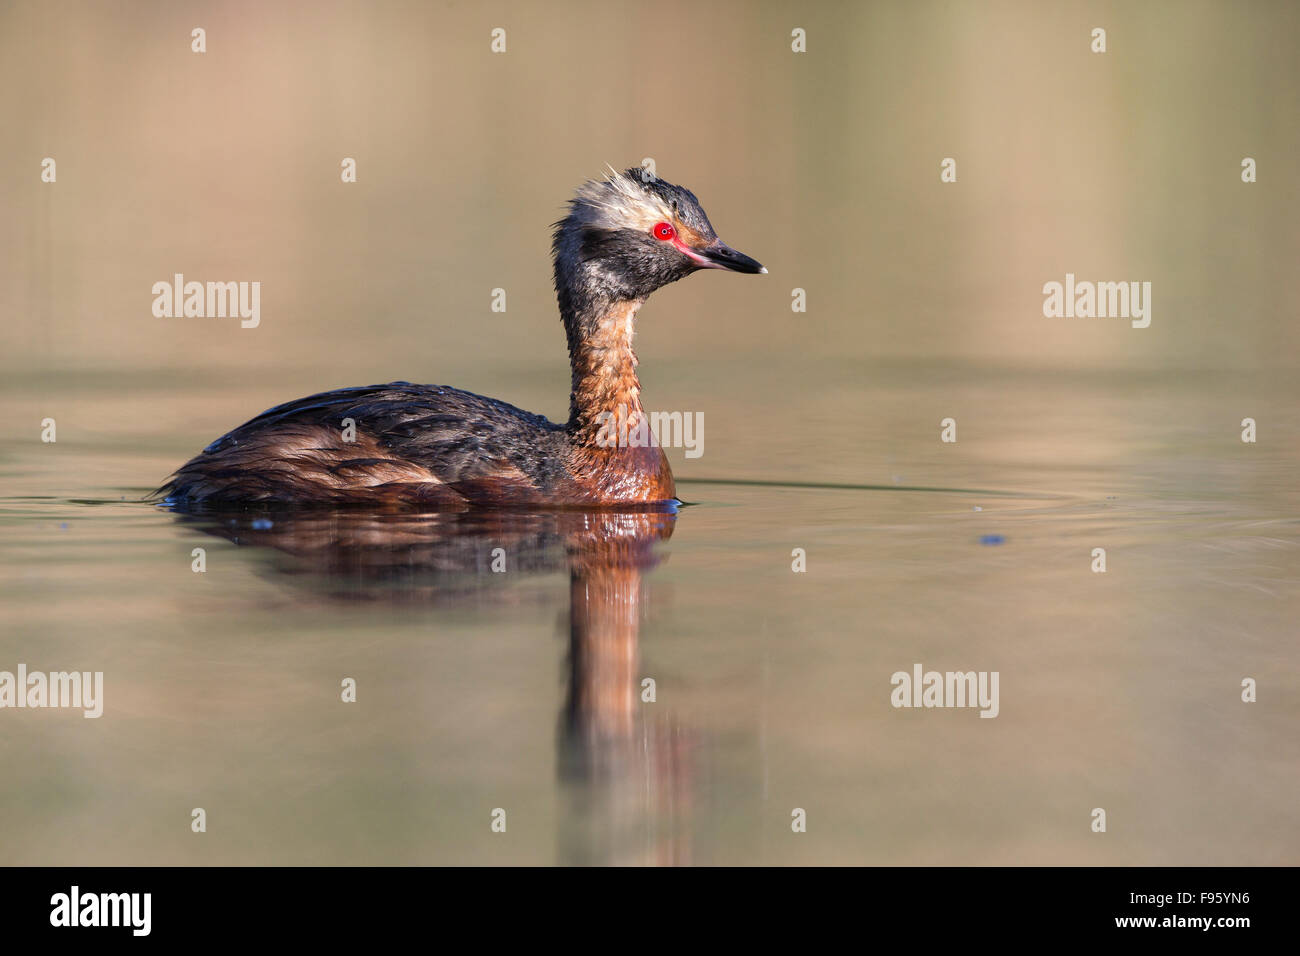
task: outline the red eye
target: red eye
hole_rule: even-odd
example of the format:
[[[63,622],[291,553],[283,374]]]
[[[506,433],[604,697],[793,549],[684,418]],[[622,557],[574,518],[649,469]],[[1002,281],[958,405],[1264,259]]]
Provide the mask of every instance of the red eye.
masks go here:
[[[670,224],[666,222],[660,222],[653,227],[652,232],[655,238],[661,241],[669,241],[676,237],[677,234],[675,228]]]

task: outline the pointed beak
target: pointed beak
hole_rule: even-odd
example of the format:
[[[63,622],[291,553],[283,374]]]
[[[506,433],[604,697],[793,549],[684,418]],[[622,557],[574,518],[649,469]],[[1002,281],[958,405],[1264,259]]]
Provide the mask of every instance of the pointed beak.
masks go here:
[[[720,240],[716,239],[707,245],[699,248],[693,248],[679,241],[678,248],[702,268],[714,268],[746,274],[767,274],[767,269],[754,259],[729,247]]]

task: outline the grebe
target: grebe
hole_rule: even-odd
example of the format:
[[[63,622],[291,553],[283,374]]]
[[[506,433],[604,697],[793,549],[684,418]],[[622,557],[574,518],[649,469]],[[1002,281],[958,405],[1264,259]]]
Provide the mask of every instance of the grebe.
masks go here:
[[[759,263],[721,243],[693,192],[633,168],[580,186],[553,234],[554,281],[572,368],[570,416],[562,425],[502,402],[449,387],[398,382],[324,392],[274,407],[219,438],[181,467],[158,492],[175,505],[352,504],[449,507],[492,506],[600,506],[670,504],[676,501],[674,478],[665,454],[653,440],[633,448],[610,442],[603,423],[624,408],[629,431],[644,417],[632,343],[635,313],[654,290],[704,268],[751,274],[767,273]]]

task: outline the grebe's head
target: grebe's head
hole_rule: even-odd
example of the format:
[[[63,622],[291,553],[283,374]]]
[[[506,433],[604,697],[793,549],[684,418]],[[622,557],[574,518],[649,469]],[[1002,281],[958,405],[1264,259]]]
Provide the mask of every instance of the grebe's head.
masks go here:
[[[718,237],[693,192],[657,178],[637,167],[582,185],[571,202],[568,216],[556,224],[553,247],[557,288],[563,300],[566,290],[580,298],[637,302],[664,285],[704,268],[752,274],[767,273],[757,261],[727,246]]]

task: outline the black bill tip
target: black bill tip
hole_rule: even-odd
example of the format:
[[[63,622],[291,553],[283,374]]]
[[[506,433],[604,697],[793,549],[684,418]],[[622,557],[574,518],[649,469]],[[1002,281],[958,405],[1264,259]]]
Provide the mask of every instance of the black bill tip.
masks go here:
[[[723,269],[744,274],[767,274],[767,269],[754,259],[729,247],[720,241],[716,241],[700,251],[710,267]]]

